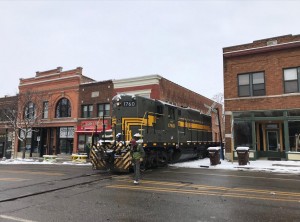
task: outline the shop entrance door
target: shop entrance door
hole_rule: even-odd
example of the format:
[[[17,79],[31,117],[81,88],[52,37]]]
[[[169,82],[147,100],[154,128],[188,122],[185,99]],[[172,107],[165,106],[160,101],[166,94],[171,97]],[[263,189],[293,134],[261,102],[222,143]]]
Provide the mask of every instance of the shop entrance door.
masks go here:
[[[274,130],[268,130],[267,133],[267,140],[268,150],[271,151],[278,151],[278,131]]]

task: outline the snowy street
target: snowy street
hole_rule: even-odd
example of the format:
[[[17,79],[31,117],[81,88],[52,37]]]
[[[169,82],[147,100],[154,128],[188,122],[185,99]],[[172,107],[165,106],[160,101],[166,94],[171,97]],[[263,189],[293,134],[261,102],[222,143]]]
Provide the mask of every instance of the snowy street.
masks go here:
[[[256,161],[245,167],[238,167],[237,163],[228,163],[223,161],[219,166],[209,166],[209,159],[200,160],[177,164],[164,168],[149,170],[142,173],[142,179],[139,185],[133,185],[132,174],[112,174],[108,172],[92,170],[90,163],[84,164],[76,164],[69,161],[60,163],[43,163],[31,161],[1,161],[0,170],[0,221],[7,222],[17,221],[36,222],[70,221],[74,222],[89,221],[184,221],[188,222],[203,221],[297,221],[300,217],[300,199],[299,186],[300,182],[299,173],[295,175],[295,170],[285,171],[280,171],[281,166],[271,166],[280,163]],[[285,167],[291,169],[298,169],[299,167]],[[257,170],[251,170],[256,164]],[[263,172],[271,171],[276,173]]]

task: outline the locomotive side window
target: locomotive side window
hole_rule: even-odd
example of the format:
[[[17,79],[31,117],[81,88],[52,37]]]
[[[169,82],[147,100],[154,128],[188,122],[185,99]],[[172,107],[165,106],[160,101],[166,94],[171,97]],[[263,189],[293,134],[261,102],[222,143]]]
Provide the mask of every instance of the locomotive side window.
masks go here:
[[[181,110],[178,110],[178,116],[181,116]]]
[[[172,107],[168,107],[168,118],[174,120],[175,120],[175,109]]]
[[[156,112],[159,114],[163,114],[163,107],[159,105],[158,104]]]

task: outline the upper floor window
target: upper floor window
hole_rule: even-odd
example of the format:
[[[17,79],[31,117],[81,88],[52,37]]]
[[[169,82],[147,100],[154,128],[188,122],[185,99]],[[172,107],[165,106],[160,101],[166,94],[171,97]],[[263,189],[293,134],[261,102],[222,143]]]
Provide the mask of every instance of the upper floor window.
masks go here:
[[[104,103],[106,104],[98,104],[98,111],[97,116],[100,117],[106,116],[106,117],[110,116],[110,104],[108,103]]]
[[[300,78],[300,67],[296,68],[292,68],[286,69],[283,70],[284,78],[284,92],[287,93],[299,92]]]
[[[84,105],[82,106],[81,117],[84,118],[92,117],[93,107],[93,105]]]
[[[264,72],[256,72],[258,73],[239,74],[238,77],[238,94],[240,97],[253,96],[260,96],[265,95],[265,87]]]
[[[25,108],[24,117],[24,118],[29,119],[33,119],[35,115],[35,106],[33,102],[28,102]]]
[[[48,117],[48,108],[49,104],[48,101],[44,101],[43,104],[43,119],[47,119]]]
[[[69,100],[67,98],[63,98],[59,100],[56,107],[56,118],[71,117],[71,106]]]

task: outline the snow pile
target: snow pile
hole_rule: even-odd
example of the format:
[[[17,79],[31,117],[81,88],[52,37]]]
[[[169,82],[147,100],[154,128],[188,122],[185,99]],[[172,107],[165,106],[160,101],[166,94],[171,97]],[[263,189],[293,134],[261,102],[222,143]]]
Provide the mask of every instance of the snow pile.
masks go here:
[[[91,166],[91,163],[89,162],[85,163],[81,162],[65,161],[61,162],[41,161],[37,159],[24,159],[18,158],[16,159],[4,159],[0,160],[0,164],[7,165],[12,164],[10,165],[17,164],[38,164],[45,165],[49,164],[54,165],[52,164],[63,165],[80,165]]]
[[[240,166],[237,161],[231,162],[230,162],[226,160],[221,160],[221,164],[220,164],[213,166],[210,165],[210,161],[209,157],[204,159],[198,160],[179,163],[173,164],[169,166],[175,167],[192,168],[204,168],[213,169],[236,170],[240,170],[257,171],[272,172],[281,173],[285,173],[300,174],[300,161],[280,161],[260,160],[250,161],[250,164],[244,166]]]

